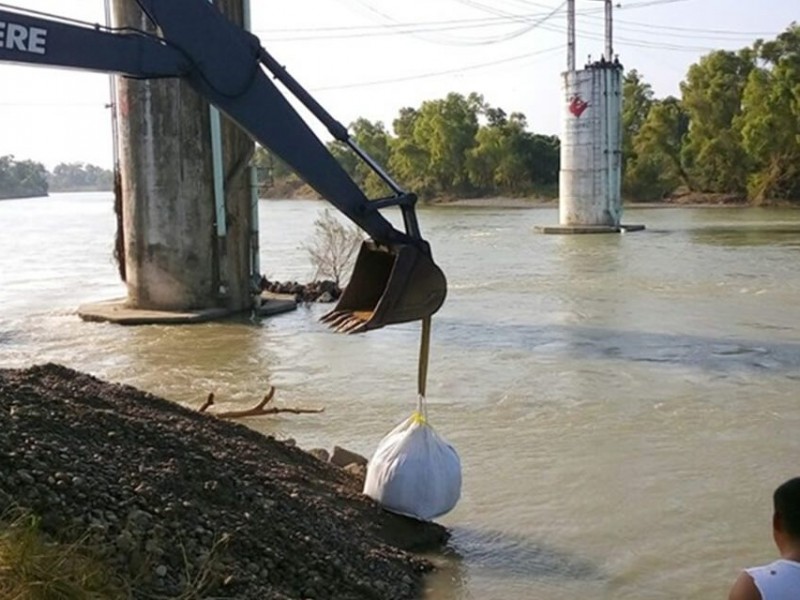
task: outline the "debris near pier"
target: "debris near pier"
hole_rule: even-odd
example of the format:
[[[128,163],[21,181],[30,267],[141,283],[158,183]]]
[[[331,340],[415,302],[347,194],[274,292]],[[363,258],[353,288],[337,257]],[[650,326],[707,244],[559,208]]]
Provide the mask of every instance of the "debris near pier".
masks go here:
[[[280,282],[273,282],[262,276],[260,287],[262,291],[275,294],[290,295],[294,296],[298,303],[308,303],[313,302],[328,303],[336,301],[341,296],[342,290],[340,286],[335,282],[330,280],[321,280],[303,284],[294,281]]]
[[[409,599],[421,596],[422,576],[432,566],[407,550],[437,547],[448,539],[445,528],[388,513],[362,494],[358,477],[293,446],[255,432],[245,426],[186,408],[128,386],[108,383],[53,363],[22,370],[0,370],[0,516],[19,509],[38,517],[40,530],[47,539],[70,542],[79,540],[127,585],[124,598],[333,599]]]

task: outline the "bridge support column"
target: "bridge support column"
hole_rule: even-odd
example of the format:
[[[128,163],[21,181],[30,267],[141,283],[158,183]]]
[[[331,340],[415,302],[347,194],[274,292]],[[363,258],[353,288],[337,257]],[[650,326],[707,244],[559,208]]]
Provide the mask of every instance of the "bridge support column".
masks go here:
[[[176,79],[138,80],[119,77],[117,83],[118,148],[121,169],[123,246],[127,294],[124,309],[173,312],[208,311],[213,315],[249,310],[252,305],[256,273],[251,273],[252,211],[249,164],[255,146],[248,136],[223,115],[221,121],[222,166],[217,171],[224,196],[224,206],[215,207],[215,185],[209,105],[184,82]],[[155,29],[133,0],[112,0],[113,26],[134,28],[155,33]],[[233,20],[241,24],[244,19],[243,0],[216,0],[216,4]],[[218,227],[217,217],[226,219],[223,227]]]

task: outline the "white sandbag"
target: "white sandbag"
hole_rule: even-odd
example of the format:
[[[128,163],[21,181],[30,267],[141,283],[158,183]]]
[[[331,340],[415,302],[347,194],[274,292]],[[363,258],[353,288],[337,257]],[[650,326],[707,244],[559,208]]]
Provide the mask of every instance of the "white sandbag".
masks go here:
[[[374,499],[390,511],[424,520],[429,520],[447,513],[454,508],[460,497],[462,477],[460,459],[454,448],[441,438],[427,421],[424,406],[424,399],[420,399],[420,408],[382,439],[368,464],[364,490],[364,494]]]

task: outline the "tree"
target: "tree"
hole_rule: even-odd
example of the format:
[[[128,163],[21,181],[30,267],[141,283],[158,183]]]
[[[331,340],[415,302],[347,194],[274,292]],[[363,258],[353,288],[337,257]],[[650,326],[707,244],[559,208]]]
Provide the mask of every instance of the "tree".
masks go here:
[[[52,191],[104,191],[113,189],[113,171],[103,169],[97,166],[80,162],[73,163],[61,163],[57,165],[49,176],[49,183]]]
[[[550,185],[558,181],[559,145],[556,136],[535,135],[527,131],[527,120],[523,114],[515,112],[508,116],[501,108],[493,108],[486,105],[483,110],[488,124],[481,126],[475,137],[476,145],[468,151],[466,168],[472,186],[482,193],[509,195],[523,195],[532,193],[537,185]]]
[[[636,154],[634,148],[633,141],[641,129],[647,117],[653,102],[653,93],[651,85],[645,82],[636,69],[626,72],[623,79],[622,124],[622,155],[623,159],[622,168],[624,178],[628,163],[636,160]]]
[[[329,209],[324,209],[315,221],[314,226],[314,236],[312,242],[304,246],[315,269],[314,279],[325,278],[332,279],[337,285],[341,285],[342,281],[350,276],[360,246],[364,239],[363,233],[354,225],[346,225],[336,218]]]
[[[461,194],[468,193],[471,189],[466,169],[467,153],[476,143],[475,137],[478,131],[478,113],[483,103],[483,98],[476,94],[472,94],[468,97],[455,93],[450,93],[443,99],[423,102],[414,121],[412,138],[415,146],[425,151],[421,156],[426,157],[425,172],[429,179],[428,184],[433,184],[433,192],[438,194],[451,193]]]
[[[670,194],[681,185],[691,188],[690,180],[682,162],[682,149],[689,127],[688,116],[677,98],[670,96],[663,100],[653,100],[646,118],[631,141],[633,149],[633,158],[629,160],[624,182],[626,196],[636,200],[659,200]]]
[[[388,195],[392,192],[377,173],[362,160],[344,143],[338,141],[334,141],[328,144],[329,149],[346,171],[369,197],[380,197]],[[350,125],[351,139],[379,165],[388,165],[390,158],[390,137],[383,123],[379,121],[374,123],[364,118],[359,118]]]
[[[22,161],[16,161],[13,155],[0,156],[0,198],[44,196],[48,195],[47,170],[41,163],[28,160]]]
[[[555,135],[547,135],[528,133],[524,137],[524,144],[518,150],[523,156],[530,173],[531,180],[534,186],[542,185],[547,186],[557,185],[559,180],[560,160],[560,139]]]
[[[557,183],[559,166],[559,141],[557,137],[538,135],[527,131],[527,121],[523,113],[513,112],[509,115],[503,108],[489,106],[479,94],[463,95],[451,92],[446,98],[426,101],[419,108],[403,107],[392,124],[392,132],[388,131],[382,122],[360,118],[349,125],[353,141],[380,165],[384,167],[399,184],[423,198],[447,195],[499,194],[522,195],[536,192],[538,186],[552,186]],[[343,142],[333,141],[328,144],[328,149],[351,178],[372,199],[392,194],[383,180]],[[272,197],[292,197],[301,182],[283,163],[263,149],[257,149],[256,159],[260,172],[270,173],[265,186]]]
[[[300,190],[304,190],[306,186],[305,182],[282,160],[268,149],[257,145],[253,160],[257,172],[259,191],[264,197],[281,198],[293,197]]]
[[[435,183],[428,175],[427,168],[430,158],[427,148],[416,140],[414,133],[420,114],[418,110],[411,107],[404,107],[399,112],[398,118],[393,121],[393,129],[395,136],[390,142],[390,158],[388,163],[391,170],[402,184],[422,196],[432,196],[435,192]]]
[[[636,154],[640,156],[645,153],[651,153],[660,155],[668,172],[667,176],[678,184],[691,187],[690,178],[682,163],[682,149],[689,131],[689,117],[680,100],[672,96],[654,102],[640,131],[633,141]]]
[[[743,93],[742,110],[737,122],[741,132],[742,144],[752,163],[752,171],[747,181],[748,195],[759,203],[772,199],[789,199],[800,200],[800,26],[793,24],[775,40],[770,42],[756,42],[755,49],[764,66],[751,70]]]
[[[736,121],[741,112],[743,92],[750,73],[754,66],[754,55],[752,50],[746,49],[737,53],[726,51],[715,51],[701,58],[699,62],[690,67],[685,81],[681,83],[682,101],[690,120],[690,126],[682,153],[682,161],[691,177],[692,182],[703,192],[745,192],[748,166],[747,154],[742,146],[740,130],[736,125]]]

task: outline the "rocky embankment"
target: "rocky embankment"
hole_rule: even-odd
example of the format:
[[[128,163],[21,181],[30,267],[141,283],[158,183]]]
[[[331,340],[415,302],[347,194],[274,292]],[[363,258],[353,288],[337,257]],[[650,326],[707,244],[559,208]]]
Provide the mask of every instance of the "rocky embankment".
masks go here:
[[[134,584],[133,598],[340,599],[402,599],[420,597],[423,575],[431,565],[407,552],[408,548],[440,545],[448,538],[445,529],[388,513],[362,494],[358,476],[291,445],[260,434],[247,427],[193,411],[128,386],[108,383],[58,365],[49,364],[22,370],[0,370],[0,515],[21,507],[41,517],[42,532],[59,540],[84,538],[109,567]]]

